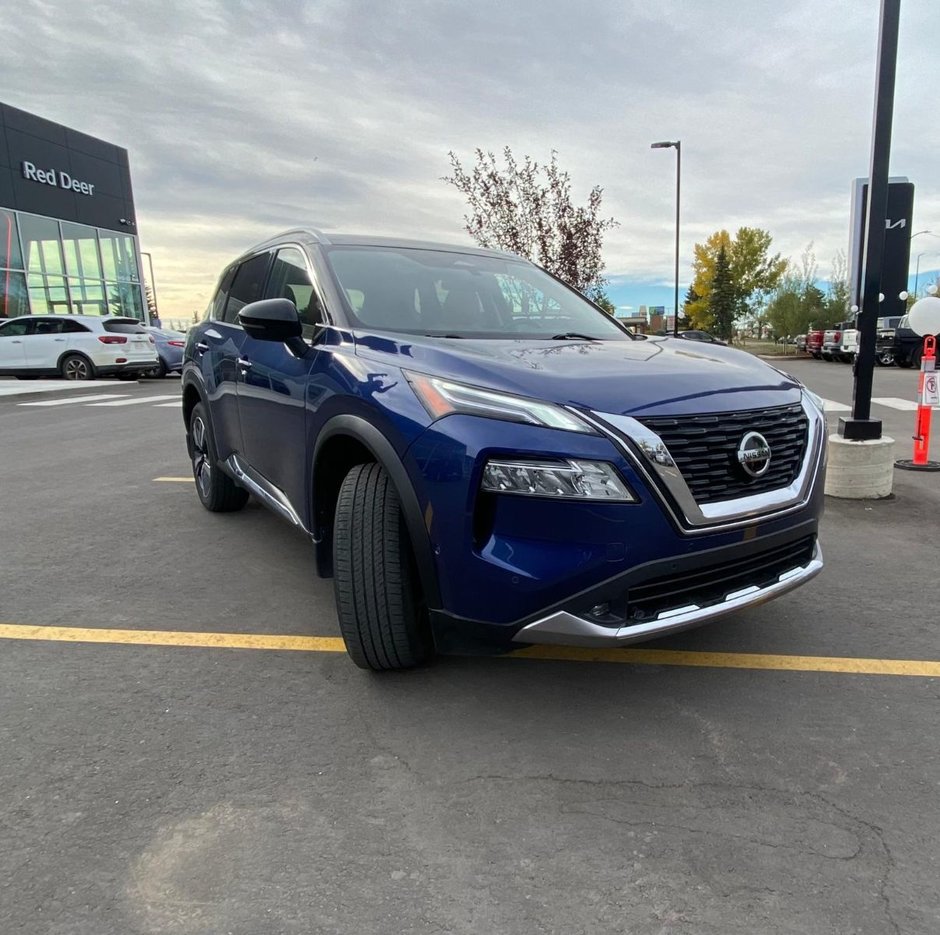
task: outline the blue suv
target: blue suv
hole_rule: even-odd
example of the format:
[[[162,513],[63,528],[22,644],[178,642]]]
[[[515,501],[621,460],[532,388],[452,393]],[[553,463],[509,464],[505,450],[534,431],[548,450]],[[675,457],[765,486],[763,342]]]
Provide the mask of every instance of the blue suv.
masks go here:
[[[682,340],[635,337],[588,300],[536,266],[512,254],[440,244],[293,230],[254,247],[225,269],[203,321],[187,334],[183,375],[185,434],[199,499],[209,511],[236,511],[253,495],[313,539],[318,574],[333,578],[339,623],[349,654],[359,666],[376,670],[406,668],[427,661],[434,652],[499,651],[534,643],[615,646],[680,630],[768,600],[807,582],[823,568],[816,532],[822,510],[826,431],[821,403],[795,379],[741,351]]]

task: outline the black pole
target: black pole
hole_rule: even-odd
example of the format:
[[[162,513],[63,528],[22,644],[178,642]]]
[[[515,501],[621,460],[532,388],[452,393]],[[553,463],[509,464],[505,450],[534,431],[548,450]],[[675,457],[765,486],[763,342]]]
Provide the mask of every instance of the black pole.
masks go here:
[[[862,259],[863,287],[857,325],[859,332],[859,346],[856,361],[852,417],[839,420],[839,433],[848,440],[877,439],[881,437],[881,420],[870,419],[876,337],[887,213],[889,168],[899,26],[900,0],[882,0],[879,36],[879,48],[867,206],[865,224],[865,245]]]
[[[674,336],[678,337],[679,303],[679,265],[680,243],[680,203],[681,181],[681,141],[677,140],[675,144],[677,156],[676,195],[676,231],[675,254],[675,280],[674,303]]]

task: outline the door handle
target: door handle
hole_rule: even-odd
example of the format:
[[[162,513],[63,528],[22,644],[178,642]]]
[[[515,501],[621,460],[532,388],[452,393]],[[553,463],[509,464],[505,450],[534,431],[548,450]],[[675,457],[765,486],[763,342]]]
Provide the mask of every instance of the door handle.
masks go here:
[[[196,351],[200,353],[204,353],[209,350],[209,345],[204,342],[197,342],[194,346]]]
[[[22,340],[16,339],[12,339],[10,344],[23,344]]]
[[[244,358],[239,357],[237,360],[238,365],[242,372],[248,372],[252,367],[251,361]]]
[[[60,337],[58,337],[54,339],[56,342],[63,342],[67,339]]]

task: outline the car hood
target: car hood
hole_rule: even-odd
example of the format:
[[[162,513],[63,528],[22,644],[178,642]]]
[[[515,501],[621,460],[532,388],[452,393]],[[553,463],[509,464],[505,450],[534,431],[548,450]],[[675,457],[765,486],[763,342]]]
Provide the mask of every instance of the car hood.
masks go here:
[[[761,408],[795,402],[800,398],[800,383],[750,354],[739,350],[680,339],[660,338],[632,341],[575,341],[449,339],[414,336],[357,333],[357,354],[378,363],[594,411],[626,415],[719,412]]]

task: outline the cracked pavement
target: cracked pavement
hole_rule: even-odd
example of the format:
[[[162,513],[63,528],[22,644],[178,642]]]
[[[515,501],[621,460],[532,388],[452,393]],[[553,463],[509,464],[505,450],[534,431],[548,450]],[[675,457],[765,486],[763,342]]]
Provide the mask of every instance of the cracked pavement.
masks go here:
[[[364,933],[719,935],[873,935],[940,932],[940,721],[937,679],[450,657],[418,672],[374,678],[338,654],[3,641],[0,647],[0,931],[25,935],[360,935]],[[150,478],[187,472],[178,413],[163,408],[31,410],[0,403],[4,450],[0,619],[23,624],[336,635],[330,583],[316,580],[305,540],[258,505],[231,517],[207,516],[185,484],[154,485]],[[936,541],[940,489],[935,479],[905,476],[892,503],[829,503],[823,529],[827,569],[816,582],[778,602],[655,645],[689,650],[938,659]]]

